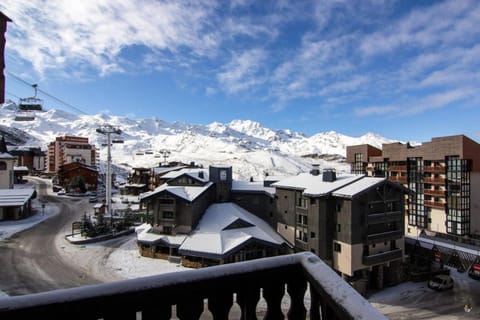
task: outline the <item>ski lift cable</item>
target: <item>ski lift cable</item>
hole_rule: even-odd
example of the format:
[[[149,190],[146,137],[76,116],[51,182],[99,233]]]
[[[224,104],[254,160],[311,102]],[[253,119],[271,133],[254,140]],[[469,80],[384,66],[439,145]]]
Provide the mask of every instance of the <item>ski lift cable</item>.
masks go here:
[[[13,97],[17,99],[21,99],[22,98],[8,91],[5,91],[6,95],[7,93],[8,95]]]
[[[23,83],[24,84],[34,88],[36,92],[37,91],[52,99],[53,99],[62,104],[82,114],[87,115],[89,115],[87,113],[82,110],[63,100],[54,96],[39,88],[37,84],[33,84],[29,83],[18,76],[9,71],[6,71],[7,74],[11,76],[18,81]]]

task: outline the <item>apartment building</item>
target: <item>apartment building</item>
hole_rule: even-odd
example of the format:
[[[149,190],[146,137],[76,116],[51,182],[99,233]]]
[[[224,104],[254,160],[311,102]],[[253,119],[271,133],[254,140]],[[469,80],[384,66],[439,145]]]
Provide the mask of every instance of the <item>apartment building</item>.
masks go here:
[[[48,146],[48,151],[46,168],[46,172],[53,174],[57,173],[63,165],[74,162],[79,162],[88,166],[96,166],[96,150],[94,145],[89,144],[88,138],[71,136],[64,136],[62,137],[57,137],[54,142],[51,142]]]
[[[406,197],[405,230],[407,235],[416,236],[423,232],[433,235],[443,236],[456,240],[460,238],[480,238],[480,182],[480,144],[463,135],[432,138],[429,142],[414,146],[408,144],[398,143],[384,144],[381,150],[368,145],[360,145],[347,147],[347,160],[351,165],[352,173],[363,173],[376,177],[386,177],[391,181],[399,183],[411,190]]]
[[[403,260],[404,247],[403,212],[405,188],[384,178],[376,178],[355,174],[336,175],[335,170],[324,170],[320,172],[319,168],[315,168],[309,173],[304,173],[283,179],[270,185],[275,188],[277,231],[292,244],[297,251],[312,251],[344,277],[351,280],[368,280],[373,282],[375,287],[381,288],[386,284],[395,282],[397,267]]]

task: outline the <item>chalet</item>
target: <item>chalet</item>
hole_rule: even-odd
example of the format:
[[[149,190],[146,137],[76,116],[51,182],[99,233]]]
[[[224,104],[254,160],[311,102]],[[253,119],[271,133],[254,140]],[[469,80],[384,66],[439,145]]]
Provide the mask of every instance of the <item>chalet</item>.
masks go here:
[[[32,213],[31,201],[36,195],[35,189],[14,189],[14,175],[15,169],[14,165],[16,158],[7,152],[7,148],[4,137],[0,140],[0,220],[15,219],[13,220],[20,219],[30,216]]]
[[[72,162],[60,166],[58,173],[58,181],[60,185],[68,187],[72,182],[75,177],[81,176],[84,182],[86,190],[97,190],[98,173],[96,167],[90,166],[80,162]]]
[[[43,172],[45,169],[45,164],[46,154],[40,148],[36,147],[14,146],[9,146],[9,153],[17,158],[16,166],[26,167],[29,174],[33,174]]]

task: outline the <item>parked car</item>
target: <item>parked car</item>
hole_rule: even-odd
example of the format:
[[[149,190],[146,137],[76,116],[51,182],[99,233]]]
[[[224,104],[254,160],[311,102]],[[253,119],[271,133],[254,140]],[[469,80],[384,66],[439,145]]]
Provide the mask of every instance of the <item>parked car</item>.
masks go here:
[[[99,200],[98,199],[96,196],[91,196],[93,197],[89,197],[89,203],[95,203]]]
[[[450,276],[446,275],[435,275],[428,283],[428,287],[432,289],[440,291],[445,290],[452,289],[454,284],[453,280]]]
[[[57,194],[58,195],[65,195],[66,193],[64,189],[62,189],[58,191]]]

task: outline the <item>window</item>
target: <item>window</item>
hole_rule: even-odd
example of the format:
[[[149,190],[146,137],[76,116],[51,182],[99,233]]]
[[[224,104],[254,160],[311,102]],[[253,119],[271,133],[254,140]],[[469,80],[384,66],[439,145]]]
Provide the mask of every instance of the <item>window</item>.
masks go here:
[[[337,232],[341,232],[341,224],[337,224],[336,230]]]
[[[2,161],[0,161],[0,170],[5,170],[7,169],[7,165],[6,162]]]
[[[341,246],[340,244],[335,242],[334,245],[334,251],[337,252],[341,252]]]
[[[227,179],[227,174],[226,170],[221,170],[220,173],[220,180],[222,181],[226,181]]]
[[[317,235],[313,232],[311,232],[310,236],[311,238],[315,238],[316,236]]]
[[[163,226],[163,233],[166,234],[172,234],[172,227],[170,226]]]
[[[162,214],[162,218],[165,219],[173,219],[174,217],[174,213],[171,211],[163,211]]]

